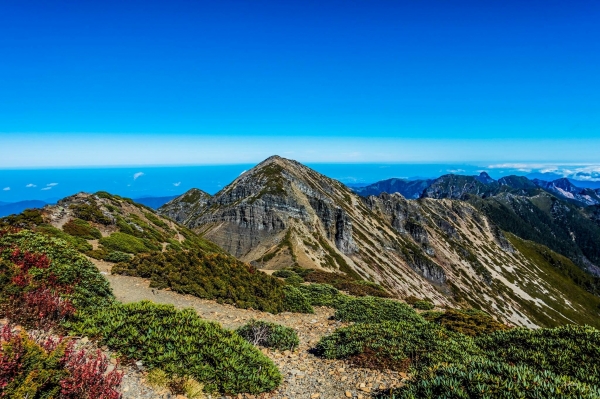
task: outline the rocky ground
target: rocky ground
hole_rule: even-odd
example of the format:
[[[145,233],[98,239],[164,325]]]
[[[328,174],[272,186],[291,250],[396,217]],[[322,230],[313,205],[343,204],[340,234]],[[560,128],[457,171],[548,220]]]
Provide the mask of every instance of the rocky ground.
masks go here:
[[[377,391],[400,385],[402,380],[407,375],[400,373],[356,368],[342,361],[320,359],[309,352],[321,337],[332,332],[343,324],[331,319],[334,310],[323,307],[317,307],[314,314],[302,314],[284,313],[275,315],[258,311],[240,309],[187,295],[181,295],[168,290],[156,290],[149,287],[149,282],[143,279],[110,274],[110,263],[93,260],[109,281],[117,299],[125,303],[143,300],[150,300],[158,303],[171,304],[179,308],[194,308],[202,318],[218,322],[225,328],[234,329],[253,319],[275,322],[295,329],[298,333],[301,344],[294,352],[262,349],[265,354],[271,358],[280,369],[284,379],[282,384],[276,391],[258,396],[245,395],[250,398],[276,399],[295,398],[327,399],[332,398],[367,398]],[[123,399],[144,398],[142,399],[174,397],[166,392],[155,392],[144,383],[143,372],[134,367],[127,370],[122,386]]]

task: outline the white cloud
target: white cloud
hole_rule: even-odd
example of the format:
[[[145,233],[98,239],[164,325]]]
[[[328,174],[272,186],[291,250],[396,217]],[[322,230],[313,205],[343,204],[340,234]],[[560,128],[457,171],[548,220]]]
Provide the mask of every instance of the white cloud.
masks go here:
[[[58,185],[58,183],[50,183],[45,186],[49,187],[53,187]]]
[[[466,171],[462,169],[448,169],[447,172],[454,174],[460,173],[464,173]]]
[[[24,187],[29,188],[34,188],[38,186],[36,185],[31,183],[29,184],[28,184]]]
[[[181,185],[181,182],[176,182],[178,183],[173,183],[173,186],[178,187]]]
[[[52,188],[52,186],[48,186],[43,188],[42,187],[41,191],[45,191],[53,189]]]
[[[241,172],[239,176],[240,176],[247,172],[247,170],[245,170]]]
[[[568,164],[559,165],[553,164],[536,164],[514,163],[505,163],[501,164],[489,165],[488,168],[495,169],[502,169],[515,170],[527,173],[535,172],[544,173],[552,173],[577,180],[590,181],[600,181],[600,165]]]
[[[142,172],[138,172],[134,174],[133,177],[134,180],[138,180],[136,179],[144,175],[144,173]]]
[[[2,189],[4,190],[2,191],[10,191],[10,187],[6,187]]]

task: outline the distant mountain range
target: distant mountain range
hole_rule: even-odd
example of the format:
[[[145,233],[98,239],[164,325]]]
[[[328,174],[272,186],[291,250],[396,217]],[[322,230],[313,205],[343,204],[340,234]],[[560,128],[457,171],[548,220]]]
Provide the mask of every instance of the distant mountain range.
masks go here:
[[[532,196],[539,194],[541,189],[560,198],[580,206],[600,205],[600,189],[583,188],[574,185],[570,179],[562,178],[551,181],[536,179],[531,180],[527,177],[514,175],[501,178],[497,180],[492,178],[484,171],[480,175],[469,176],[450,174],[444,175],[436,179],[411,180],[403,179],[389,179],[353,189],[356,193],[364,196],[377,195],[384,192],[389,193],[399,193],[406,198],[415,199],[423,197],[460,199],[467,195],[474,195],[484,198],[497,195],[501,193],[510,193],[519,195]]]

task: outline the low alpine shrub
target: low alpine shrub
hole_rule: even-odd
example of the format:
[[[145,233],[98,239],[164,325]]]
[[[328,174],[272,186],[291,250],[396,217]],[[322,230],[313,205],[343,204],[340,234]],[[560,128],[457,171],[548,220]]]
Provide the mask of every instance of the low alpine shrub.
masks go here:
[[[512,365],[500,362],[494,362],[484,358],[476,357],[463,363],[439,364],[416,373],[406,385],[388,394],[380,395],[378,399],[433,399],[442,398],[453,399],[474,398],[539,399],[591,399],[600,397],[600,389],[580,382],[564,376],[557,375],[547,370],[540,371],[525,365]]]
[[[107,237],[104,237],[99,240],[99,243],[109,250],[117,251],[134,254],[155,250],[159,250],[160,248],[152,244],[147,240],[141,239],[125,233],[116,232]]]
[[[592,327],[586,326],[569,325],[561,327],[532,330],[523,328],[517,328],[482,335],[476,338],[476,342],[485,352],[488,357],[494,361],[525,365],[541,371],[550,371],[559,375],[565,375],[586,383],[600,386],[600,331]]]
[[[342,293],[337,289],[330,285],[326,284],[310,284],[308,285],[302,285],[297,288],[304,294],[311,306],[325,306],[335,308],[337,308],[352,298]]]
[[[128,254],[123,252],[117,251],[110,251],[104,258],[104,260],[115,263],[126,262],[130,261],[132,256]]]
[[[295,274],[290,276],[285,279],[286,284],[287,284],[298,286],[300,285],[305,281],[298,275]]]
[[[351,326],[338,329],[332,334],[321,339],[315,349],[316,353],[326,358],[335,359],[347,359],[352,363],[362,367],[391,369],[401,371],[405,371],[411,368],[419,369],[443,362],[461,362],[469,356],[478,354],[480,351],[471,338],[460,334],[454,333],[424,321],[417,323],[413,321],[403,321],[401,322],[384,322],[372,324],[360,323]]]
[[[311,305],[309,300],[299,288],[291,285],[286,285],[283,289],[284,294],[283,307],[285,311],[293,312],[298,313],[314,313],[314,309]]]
[[[237,329],[236,332],[237,333],[246,340],[254,345],[262,346],[270,348],[274,348],[282,351],[285,350],[292,350],[299,345],[298,335],[294,329],[273,323],[262,321],[251,320],[249,323]]]
[[[103,238],[100,231],[92,226],[86,221],[76,218],[69,221],[63,225],[63,231],[68,234],[73,236],[91,240]]]
[[[386,321],[405,321],[415,323],[423,323],[424,319],[418,314],[408,305],[402,302],[387,299],[372,297],[360,297],[358,298],[350,298],[339,305],[334,316],[336,320],[363,323],[378,323]]]
[[[149,278],[152,287],[161,289],[169,288],[176,292],[193,295],[202,298],[213,299],[242,308],[250,308],[275,313],[285,310],[283,302],[284,294],[282,282],[227,254],[211,253],[196,249],[197,250],[181,251],[155,252],[138,255],[128,262],[119,263],[113,267],[112,273]]]
[[[232,394],[243,393],[255,394],[272,390],[278,386],[281,381],[281,376],[276,366],[255,347],[234,332],[223,329],[219,324],[202,320],[192,309],[176,310],[172,305],[160,305],[146,301],[132,304],[114,304],[95,312],[80,315],[80,319],[71,326],[73,333],[98,339],[100,343],[118,352],[127,359],[141,360],[148,369],[160,368],[170,376],[189,376],[203,384],[208,391],[216,391]]]
[[[421,310],[431,310],[435,308],[434,304],[428,301],[424,300],[418,300],[420,301],[416,301],[413,305],[413,308]]]
[[[281,269],[276,271],[272,274],[273,276],[286,279],[287,278],[292,276],[296,276],[298,275],[294,272],[290,270],[285,269]]]
[[[484,334],[489,334],[499,330],[504,330],[509,329],[509,327],[497,321],[486,313],[475,309],[459,310],[461,309],[448,309],[444,312],[430,312],[422,313],[423,317],[430,322],[438,324],[449,330],[462,333],[471,336],[476,336]]]

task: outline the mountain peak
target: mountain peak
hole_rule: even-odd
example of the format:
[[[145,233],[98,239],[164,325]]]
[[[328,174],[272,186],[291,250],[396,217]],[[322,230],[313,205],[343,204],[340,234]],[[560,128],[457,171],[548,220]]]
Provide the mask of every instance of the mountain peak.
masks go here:
[[[479,175],[475,177],[475,179],[482,183],[487,184],[489,184],[495,181],[486,171],[482,171]]]

